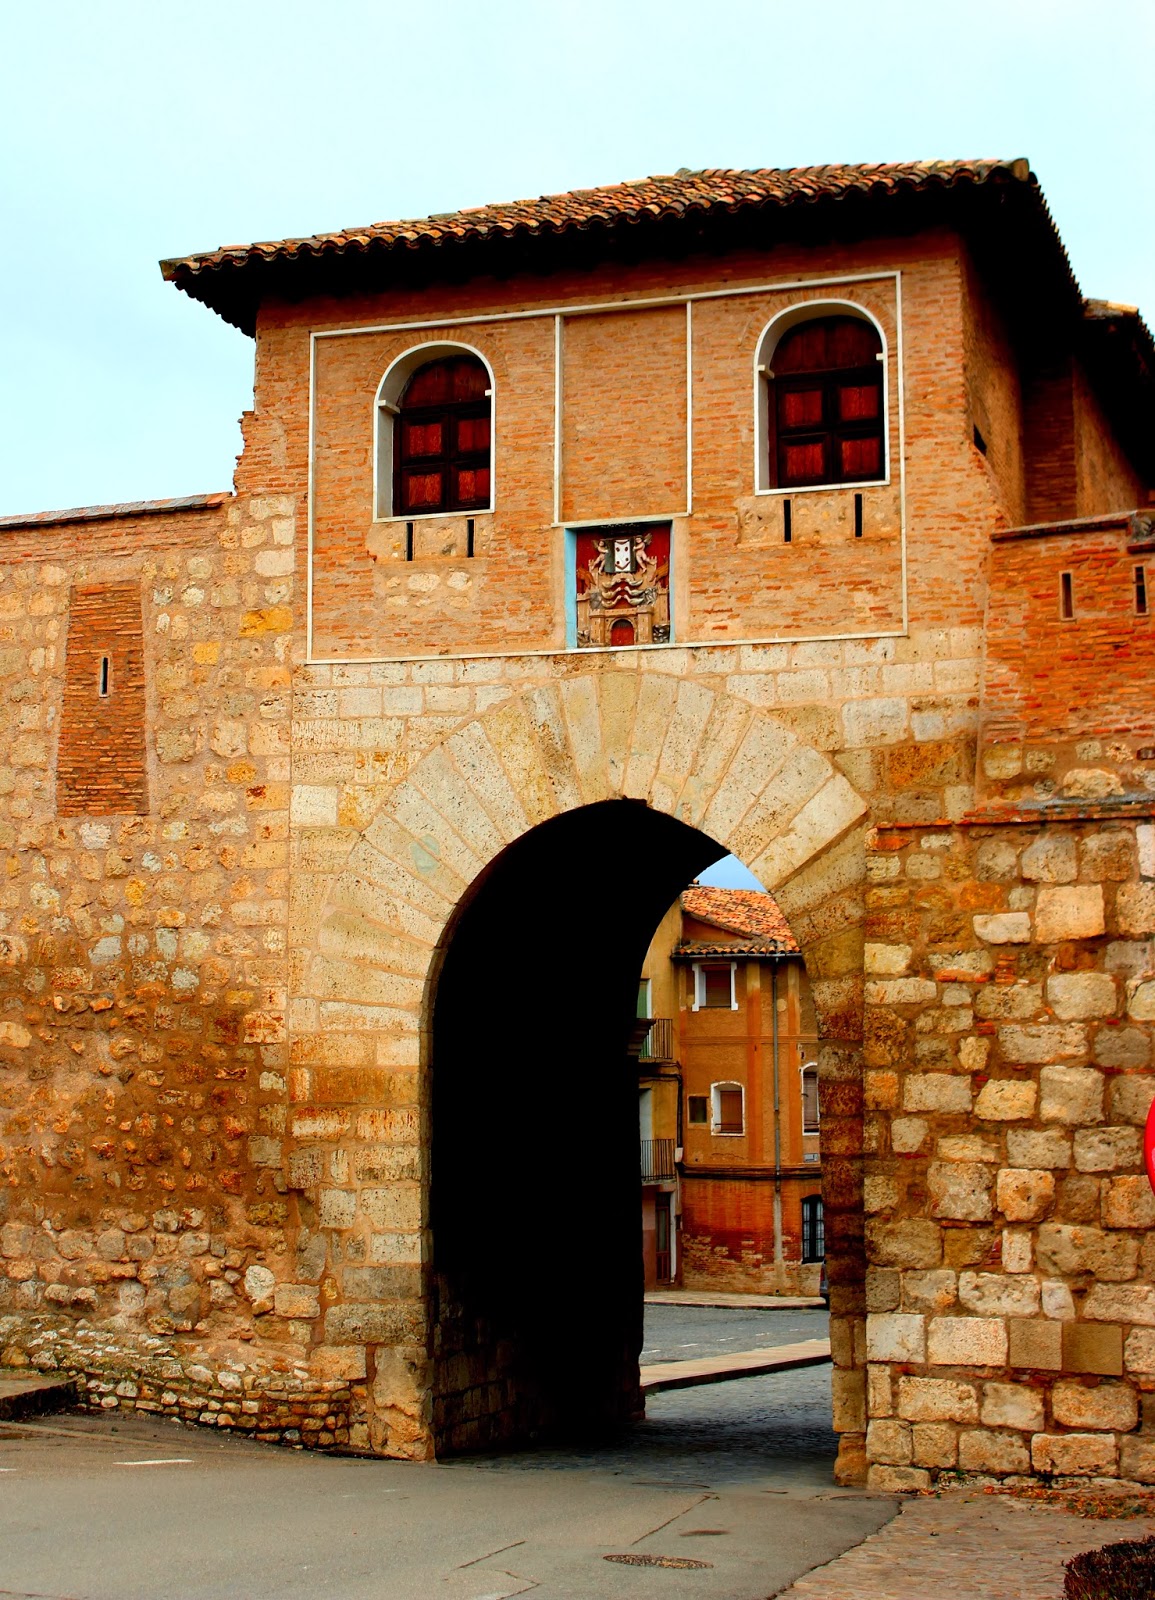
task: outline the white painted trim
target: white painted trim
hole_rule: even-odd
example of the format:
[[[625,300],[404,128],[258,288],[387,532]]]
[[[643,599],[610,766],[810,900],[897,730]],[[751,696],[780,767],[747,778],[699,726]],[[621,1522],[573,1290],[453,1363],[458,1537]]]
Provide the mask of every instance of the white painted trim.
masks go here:
[[[745,1085],[734,1080],[721,1080],[711,1084],[709,1097],[710,1107],[710,1133],[712,1137],[746,1137],[746,1118]],[[742,1108],[742,1130],[738,1133],[728,1131],[723,1133],[720,1128],[720,1094],[722,1090],[736,1090],[741,1094]]]
[[[761,330],[754,348],[754,491],[756,495],[790,497],[799,493],[819,491],[830,492],[889,486],[891,480],[889,344],[885,330],[878,318],[869,308],[849,299],[823,299],[796,302],[776,313]],[[873,325],[881,340],[883,377],[882,410],[884,421],[884,470],[881,478],[851,483],[823,484],[794,487],[769,486],[768,481],[770,466],[768,456],[768,410],[769,388],[765,373],[768,362],[764,349],[774,329],[782,325],[774,341],[774,347],[790,329],[807,321],[839,312],[848,312]]]
[[[553,464],[553,527],[561,526],[562,421],[563,351],[562,317],[558,312],[554,317],[554,441]]]
[[[879,271],[739,286],[667,296],[639,298],[425,320],[310,330],[307,489],[307,594],[306,665],[404,664],[432,660],[524,659],[586,653],[605,656],[607,647],[578,647],[568,651],[545,648],[525,651],[457,652],[432,655],[315,658],[313,652],[316,407],[316,343],[322,339],[399,332],[431,331],[553,317],[555,322],[554,527],[604,526],[606,518],[562,523],[560,515],[561,470],[562,320],[567,317],[686,305],[689,331],[690,307],[694,302],[894,280],[896,287],[896,352],[899,364],[899,391],[902,623],[898,630],[794,636],[774,636],[618,647],[638,651],[725,648],[765,644],[855,641],[905,637],[909,632],[905,495],[904,400],[902,354],[901,270],[885,269]],[[687,336],[687,435],[688,465],[692,467],[692,344]],[[663,521],[692,514],[691,484],[687,482],[687,511],[627,519],[634,522]],[[496,450],[492,450],[491,509],[496,477]]]
[[[907,549],[905,412],[904,318],[901,271],[895,271],[895,291],[897,392],[899,430],[899,471],[898,476],[900,507],[900,550],[902,633],[909,634],[909,583]]]
[[[556,525],[572,530],[594,527],[601,528],[623,527],[637,524],[660,523],[669,522],[685,516],[686,512],[677,511],[660,514],[606,516],[585,520],[567,520]]]
[[[722,1010],[726,1007],[709,1007],[705,1005],[705,989],[703,969],[706,966],[721,966],[726,959],[721,956],[716,957],[703,957],[691,964],[694,977],[694,997],[691,1011],[708,1010]],[[730,960],[728,964],[730,969],[730,1010],[736,1012],[739,1008],[736,992],[736,982],[737,960]]]
[[[391,361],[382,376],[374,396],[372,416],[372,520],[374,524],[423,521],[437,518],[492,514],[495,509],[496,495],[497,386],[492,365],[484,352],[472,345],[452,340],[429,340],[410,346]],[[490,422],[490,493],[488,505],[473,510],[402,514],[392,510],[387,515],[380,512],[382,488],[380,466],[387,435],[389,457],[387,481],[391,509],[393,494],[393,417],[399,414],[398,405],[387,398],[387,386],[399,367],[406,366],[396,401],[408,378],[423,363],[422,356],[429,360],[439,359],[438,351],[447,356],[454,351],[475,356],[484,366],[489,376],[491,405]],[[382,412],[389,415],[388,425],[383,421]]]
[[[315,502],[314,484],[316,388],[316,341],[311,338],[309,352],[308,442],[307,477],[307,562],[306,585],[306,658],[311,659],[313,655],[314,548]]]
[[[596,315],[622,311],[684,305],[687,301],[700,301],[887,280],[898,276],[896,269],[884,269],[875,272],[737,286],[718,290],[688,291],[682,294],[545,307],[513,312],[496,312],[369,325],[356,325],[309,331],[312,339],[344,337],[393,332],[436,330],[453,327],[561,316]]]
[[[611,647],[601,646],[520,650],[427,653],[422,655],[319,658],[309,657],[301,666],[329,666],[426,663],[436,661],[514,660],[582,655],[605,657],[614,651],[649,652],[684,650],[734,649],[748,646],[795,645],[814,643],[856,642],[907,637],[906,630],[895,629],[862,633],[851,633],[749,637],[720,640],[687,641]],[[670,519],[664,517],[653,520],[665,521]],[[603,526],[602,521],[591,526]]]
[[[693,454],[693,352],[692,301],[688,299],[686,303],[686,461],[686,517],[691,516],[693,511],[693,487],[694,477]]]
[[[818,1122],[814,1128],[808,1128],[806,1124],[806,1094],[805,1090],[806,1076],[807,1072],[813,1072],[816,1084],[818,1083],[819,1069],[817,1060],[812,1060],[803,1063],[798,1069],[801,1106],[801,1131],[804,1137],[812,1137],[820,1133],[821,1113],[819,1105]]]

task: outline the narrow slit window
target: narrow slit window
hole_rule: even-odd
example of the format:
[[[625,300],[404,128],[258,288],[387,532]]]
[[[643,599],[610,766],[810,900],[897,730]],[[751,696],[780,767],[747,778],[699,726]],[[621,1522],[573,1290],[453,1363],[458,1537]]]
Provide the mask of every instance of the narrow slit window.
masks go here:
[[[1070,571],[1060,573],[1060,616],[1062,620],[1073,620],[1074,616],[1073,583],[1073,577]]]
[[[466,553],[468,558],[472,558],[475,553],[475,519],[469,518],[466,523],[467,543],[467,549]]]
[[[100,659],[99,672],[98,676],[99,692],[100,697],[108,697],[110,690],[111,664],[109,655],[102,655]]]
[[[1134,569],[1134,584],[1135,610],[1138,615],[1148,615],[1148,602],[1145,565],[1136,565]]]
[[[854,533],[856,538],[861,538],[863,534],[863,497],[861,493],[856,493],[854,497]]]
[[[414,558],[414,526],[413,522],[407,522],[406,527],[406,549],[405,560],[411,562]]]
[[[783,534],[784,542],[792,542],[792,510],[791,501],[787,499],[783,501]]]

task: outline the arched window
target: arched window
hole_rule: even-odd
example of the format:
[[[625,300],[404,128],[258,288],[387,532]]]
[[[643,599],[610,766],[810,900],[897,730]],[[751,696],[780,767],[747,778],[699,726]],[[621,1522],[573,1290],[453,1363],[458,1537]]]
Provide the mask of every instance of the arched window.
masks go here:
[[[435,513],[486,509],[490,506],[492,395],[488,370],[478,357],[464,353],[430,361],[413,370],[400,396],[393,423],[393,515],[417,517]]]
[[[830,315],[796,323],[777,340],[765,370],[768,389],[766,416],[769,433],[767,457],[769,487],[788,488],[876,481],[885,477],[882,339],[872,322],[853,315]]]
[[[819,1129],[819,1080],[817,1064],[812,1062],[803,1066],[801,1070],[802,1122],[803,1134],[817,1133]]]
[[[803,1198],[801,1205],[802,1209],[802,1261],[806,1263],[821,1262],[825,1257],[823,1201],[819,1195],[811,1195]]]
[[[742,1086],[735,1082],[714,1083],[711,1088],[712,1114],[712,1132],[717,1134],[740,1135],[744,1133],[744,1092]]]

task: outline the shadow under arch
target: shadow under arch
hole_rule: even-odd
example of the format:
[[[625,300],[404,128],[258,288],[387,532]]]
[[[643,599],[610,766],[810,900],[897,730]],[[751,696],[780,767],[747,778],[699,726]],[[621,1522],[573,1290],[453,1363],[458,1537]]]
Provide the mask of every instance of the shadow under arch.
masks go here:
[[[638,801],[609,799],[542,823],[508,847],[486,868],[446,931],[432,1009],[431,1215],[435,1288],[433,1431],[437,1454],[554,1437],[603,1433],[641,1413],[637,1358],[643,1338],[636,1066],[627,1055],[639,973],[657,923],[686,883],[727,851],[703,833]]]

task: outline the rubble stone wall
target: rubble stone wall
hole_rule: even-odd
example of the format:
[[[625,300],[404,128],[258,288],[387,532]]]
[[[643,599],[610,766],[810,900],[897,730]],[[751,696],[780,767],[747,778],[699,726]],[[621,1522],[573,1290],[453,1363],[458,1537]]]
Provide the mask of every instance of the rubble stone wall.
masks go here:
[[[865,952],[865,1120],[870,1482],[880,1488],[924,1488],[945,1471],[992,1476],[1116,1477],[1155,1483],[1155,1255],[1155,1201],[1142,1164],[1141,1131],[1155,1088],[1155,833],[1150,808],[1142,820],[1096,818],[878,830],[869,851]]]

